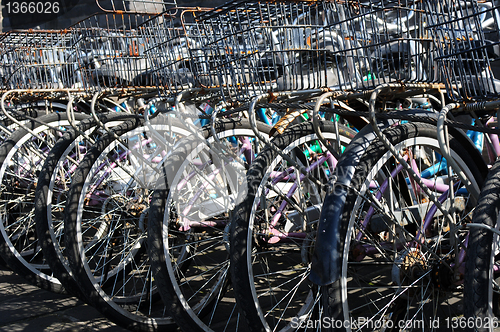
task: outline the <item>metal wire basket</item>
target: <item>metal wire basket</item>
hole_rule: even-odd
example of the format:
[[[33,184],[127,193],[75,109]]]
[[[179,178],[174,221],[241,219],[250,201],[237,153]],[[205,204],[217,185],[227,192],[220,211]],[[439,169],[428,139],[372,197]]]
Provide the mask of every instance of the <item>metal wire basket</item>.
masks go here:
[[[82,76],[83,88],[89,91],[115,88],[152,87],[155,83],[149,71],[149,63],[146,55],[143,36],[139,32],[139,26],[152,17],[147,14],[117,13],[101,13],[90,17],[72,26],[73,43],[76,54],[78,69]]]
[[[430,81],[434,78],[429,74],[433,64],[427,50],[432,41],[422,27],[425,18],[420,1],[265,1],[249,2],[241,0],[227,4],[199,17],[198,22],[208,38],[205,48],[207,66],[219,75],[217,80],[225,94],[235,98],[247,98],[263,92],[274,91],[292,91],[325,88],[353,91],[370,89],[382,83],[398,81]]]
[[[491,64],[493,60],[499,57],[499,19],[498,8],[490,1],[429,0],[425,2],[427,8],[429,24],[427,28],[431,31],[437,55],[435,59],[441,80],[446,84],[448,95],[452,100],[460,101],[467,100],[474,100],[497,97],[500,86],[493,76],[491,70]]]
[[[214,85],[211,80],[216,76],[208,72],[204,62],[205,58],[203,48],[206,43],[206,37],[205,32],[201,30],[196,22],[196,16],[210,9],[199,8],[175,8],[161,14],[144,23],[140,29],[145,45],[145,52],[151,65],[151,71],[162,94],[170,96],[187,89]]]
[[[172,0],[166,1],[168,0],[96,0],[98,7],[105,12],[124,13],[135,13],[154,14],[158,14],[162,13],[171,8],[177,7],[176,1]]]
[[[72,47],[71,40],[72,36],[68,30],[28,30],[24,31],[9,31],[0,37],[1,62],[0,73],[2,80],[2,89],[55,89],[72,88],[81,84],[80,77],[75,73],[76,65],[75,52]]]

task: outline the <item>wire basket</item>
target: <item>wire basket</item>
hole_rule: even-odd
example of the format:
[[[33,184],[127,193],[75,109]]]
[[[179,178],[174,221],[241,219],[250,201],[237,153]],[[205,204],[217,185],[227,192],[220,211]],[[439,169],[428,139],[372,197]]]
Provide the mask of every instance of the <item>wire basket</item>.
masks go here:
[[[211,9],[195,8],[176,8],[165,12],[144,23],[140,28],[145,44],[145,52],[151,65],[151,72],[154,76],[161,93],[166,96],[172,96],[187,89],[214,85],[212,80],[216,75],[209,75],[204,64],[205,57],[203,47],[206,43],[206,37],[204,31],[200,30],[196,20],[196,16]]]
[[[218,73],[218,81],[224,93],[232,98],[247,98],[263,92],[307,90],[328,87],[335,89],[353,91],[370,89],[382,83],[400,81],[431,81],[432,60],[427,51],[431,41],[422,27],[425,18],[420,2],[416,1],[267,1],[249,2],[241,0],[227,4],[201,16],[198,21],[208,39],[205,49],[207,66]]]
[[[68,30],[29,30],[25,31],[10,31],[4,34],[0,38],[1,60],[0,74],[2,78],[2,89],[55,89],[72,88],[80,84],[79,77],[75,73],[76,65],[75,53],[71,44],[71,35]]]
[[[429,24],[427,28],[431,31],[436,51],[436,66],[439,70],[440,79],[446,84],[448,95],[451,99],[456,101],[475,100],[497,97],[500,87],[494,78],[491,71],[491,62],[499,56],[499,17],[498,10],[491,1],[481,1],[429,0],[424,3],[428,6]]]
[[[89,91],[107,89],[152,87],[155,83],[149,71],[149,63],[145,53],[143,36],[139,32],[139,26],[152,17],[148,14],[114,13],[100,13],[83,20],[72,27],[73,40],[79,72],[82,78],[83,88]]]
[[[98,7],[105,12],[124,13],[135,13],[154,14],[158,14],[162,13],[171,8],[177,7],[176,1],[172,0],[166,1],[168,0],[96,0]]]

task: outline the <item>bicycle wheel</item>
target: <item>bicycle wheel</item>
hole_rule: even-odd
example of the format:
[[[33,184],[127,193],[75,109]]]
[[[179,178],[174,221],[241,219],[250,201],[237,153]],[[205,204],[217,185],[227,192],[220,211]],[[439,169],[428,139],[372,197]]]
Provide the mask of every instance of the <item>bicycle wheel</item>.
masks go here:
[[[333,172],[338,155],[332,155],[317,139],[312,123],[302,123],[289,128],[282,134],[273,140],[276,145],[300,165],[306,168],[307,174],[301,174],[273,150],[269,148],[264,149],[253,162],[247,174],[248,193],[233,211],[230,236],[231,275],[237,301],[241,314],[251,331],[284,331],[293,330],[297,322],[319,316],[319,291],[308,279],[315,236],[315,231],[328,178]],[[331,146],[345,147],[355,135],[354,131],[339,124],[338,137],[333,122],[321,122],[321,130]]]
[[[53,114],[39,117],[38,120],[47,125],[31,122],[24,124],[39,136],[34,138],[27,130],[21,128],[15,131],[0,147],[0,168],[1,194],[0,213],[2,222],[0,224],[0,254],[6,263],[11,269],[31,283],[43,289],[58,292],[63,292],[63,288],[58,280],[52,273],[43,255],[36,236],[34,220],[34,197],[37,181],[37,176],[41,169],[46,156],[61,133],[51,129],[47,126],[64,130],[70,126],[65,114]],[[82,120],[88,116],[76,113],[75,116],[76,120]]]
[[[48,109],[46,107],[45,103],[38,102],[31,104],[24,104],[17,106],[13,108],[9,108],[8,111],[14,118],[22,123],[27,123],[30,121],[25,117],[27,116],[31,118],[36,118],[40,115],[47,114]],[[10,133],[13,133],[18,127],[18,125],[14,123],[8,118],[2,114],[0,117],[0,143],[2,143],[8,139]],[[55,109],[60,109],[65,108],[65,105],[57,103],[54,103],[54,108],[50,107],[50,111],[53,111]],[[0,266],[6,266],[3,260],[0,254]]]
[[[245,174],[258,148],[258,143],[248,120],[223,120],[216,124],[218,142],[217,146],[213,137],[209,137],[207,141],[218,147],[213,150],[204,142],[192,139],[183,142],[170,157],[164,166],[164,177],[160,179],[151,202],[148,227],[149,254],[155,273],[155,278],[164,302],[180,327],[186,331],[235,331],[238,327],[238,313],[229,288],[230,279],[229,274],[228,237],[229,214],[241,189]],[[271,128],[259,122],[258,130],[267,136]],[[235,160],[234,155],[240,158],[241,164]],[[220,155],[226,155],[227,160],[223,159]]]
[[[468,233],[462,227],[471,220],[471,213],[475,203],[464,187],[448,169],[441,155],[435,126],[418,123],[410,123],[387,129],[384,133],[412,168],[420,176],[442,205],[443,211],[438,210],[392,155],[378,139],[368,147],[356,168],[351,187],[348,189],[338,233],[343,249],[339,280],[323,288],[325,313],[330,325],[344,330],[367,331],[395,330],[402,331],[434,331],[447,324],[446,321],[463,315],[463,272]],[[451,154],[475,187],[479,190],[485,176],[478,151],[455,136],[449,135]]]
[[[479,331],[490,331],[497,330],[499,326],[498,319],[500,315],[500,274],[498,269],[499,255],[499,236],[483,229],[471,228],[469,236],[469,243],[467,255],[464,285],[465,285],[465,321],[470,330]],[[500,201],[500,161],[497,161],[491,169],[482,189],[478,203],[473,215],[473,222],[485,225],[499,229]]]
[[[107,132],[98,126],[93,118],[89,118],[80,122],[78,126],[79,132],[70,128],[56,143],[48,155],[38,177],[35,195],[35,223],[37,236],[45,258],[51,270],[67,291],[81,299],[85,298],[76,284],[72,276],[65,255],[63,217],[67,192],[70,186],[72,176],[74,171],[86,153],[97,139]],[[99,114],[100,121],[110,128],[134,117],[129,114],[119,113]],[[91,140],[88,140],[85,135]]]
[[[161,301],[154,283],[146,250],[146,240],[147,214],[150,197],[156,178],[155,168],[160,167],[168,152],[162,143],[158,143],[143,125],[141,119],[130,119],[111,129],[121,140],[115,139],[114,135],[106,134],[87,153],[74,172],[64,213],[65,246],[70,268],[77,283],[89,303],[115,323],[128,329],[139,331],[174,328],[175,324]],[[171,125],[160,125],[159,132],[165,137],[180,136],[179,131],[173,133]],[[185,136],[190,133],[184,129],[181,135]]]

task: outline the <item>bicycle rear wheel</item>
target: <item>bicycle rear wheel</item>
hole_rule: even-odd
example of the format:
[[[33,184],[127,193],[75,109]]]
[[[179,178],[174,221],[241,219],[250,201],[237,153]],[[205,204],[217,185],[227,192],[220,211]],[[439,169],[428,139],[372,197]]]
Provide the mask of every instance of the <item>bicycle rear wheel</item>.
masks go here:
[[[471,322],[468,330],[479,331],[491,331],[498,330],[500,313],[500,274],[498,269],[500,258],[499,236],[487,230],[471,227],[470,231],[464,283],[465,287],[465,322]],[[488,177],[485,182],[473,216],[473,222],[499,229],[500,225],[500,161],[497,161],[490,170]]]

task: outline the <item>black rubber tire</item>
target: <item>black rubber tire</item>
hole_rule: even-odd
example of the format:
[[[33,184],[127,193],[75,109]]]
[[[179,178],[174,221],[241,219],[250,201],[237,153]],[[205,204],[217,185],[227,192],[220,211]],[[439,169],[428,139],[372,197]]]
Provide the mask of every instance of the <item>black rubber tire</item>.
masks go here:
[[[32,104],[31,103],[19,105],[15,109],[7,109],[15,119],[22,122],[28,122],[27,117],[34,119],[47,114],[47,110],[52,112],[57,111],[62,112],[66,110],[66,105],[58,103],[50,104],[50,107],[47,109],[45,103],[46,102],[39,103],[41,102]],[[10,119],[4,116],[0,121],[1,126],[13,131],[17,126]],[[0,135],[0,142],[3,143],[4,139],[8,139],[8,134],[3,132]],[[6,266],[6,264],[0,255],[0,266]]]
[[[57,142],[51,150],[46,159],[39,176],[35,196],[35,225],[38,239],[44,255],[53,273],[59,280],[65,289],[71,294],[85,301],[85,297],[76,283],[65,265],[61,260],[63,256],[59,243],[54,243],[53,239],[51,235],[53,225],[52,224],[53,220],[49,223],[47,213],[49,213],[47,199],[52,177],[55,170],[61,158],[65,152],[73,143],[81,134],[71,128]],[[78,127],[81,132],[88,132],[88,136],[96,140],[103,134],[101,129],[93,130],[96,126],[96,122],[92,117],[79,122]],[[126,120],[134,117],[129,114],[119,113],[99,114],[100,121],[105,124],[111,121],[115,121]]]
[[[348,188],[342,215],[342,219],[339,225],[338,235],[340,239],[341,247],[345,248],[347,232],[349,231],[349,221],[361,187],[365,182],[367,176],[382,156],[387,153],[387,149],[379,139],[376,139],[366,150],[355,170],[350,188]],[[464,145],[461,138],[450,134],[449,138],[450,144],[450,149],[458,154],[466,164],[473,175],[478,186],[481,187],[487,174],[482,159],[477,159],[478,151],[471,145]],[[436,127],[432,125],[423,123],[408,123],[391,128],[386,129],[384,133],[391,143],[395,145],[404,140],[419,137],[428,137],[437,140],[437,134]],[[342,290],[337,288],[342,287],[339,281],[327,286],[323,286],[325,294],[329,294],[329,298],[324,302],[329,304],[328,312],[332,321],[340,320],[344,321],[345,317],[343,310],[343,300],[341,296]],[[344,253],[341,257],[347,257],[348,253]],[[341,274],[337,280],[341,280]],[[445,324],[442,320],[440,324]],[[346,330],[341,328],[340,331]]]
[[[498,313],[499,299],[490,293],[492,290],[492,254],[494,239],[498,237],[491,232],[483,229],[471,227],[469,235],[469,245],[467,255],[465,275],[465,315],[466,319],[478,320],[483,324],[475,324],[474,328],[469,329],[475,331],[494,331],[493,321],[498,318]],[[473,216],[473,222],[489,226],[498,229],[499,225],[500,203],[500,159],[493,166],[490,171],[482,189],[478,203]],[[493,303],[489,303],[492,299]]]
[[[248,252],[249,226],[249,221],[253,205],[263,178],[271,164],[278,156],[276,152],[267,146],[253,162],[247,174],[247,194],[241,202],[235,207],[231,221],[230,234],[230,267],[232,282],[235,292],[236,299],[240,310],[240,314],[250,331],[266,331],[266,328],[261,320],[259,305],[253,295],[254,284],[250,279],[249,263],[247,259]],[[273,142],[282,150],[289,146],[294,142],[303,137],[315,134],[312,123],[306,122],[289,127],[285,132],[273,139]],[[339,135],[344,137],[350,141],[355,135],[355,131],[339,124]],[[320,122],[322,133],[335,133],[334,123],[330,122]]]
[[[148,250],[155,275],[155,280],[160,291],[161,296],[169,311],[174,318],[176,322],[183,331],[206,331],[214,328],[213,325],[201,327],[186,310],[178,296],[171,281],[171,277],[166,266],[166,260],[164,250],[165,246],[162,229],[165,226],[163,222],[164,218],[165,210],[170,191],[168,181],[160,179],[158,183],[152,199],[149,213],[148,232]],[[163,170],[165,174],[172,178],[182,167],[185,161],[191,153],[200,143],[196,140],[188,140],[177,147],[176,151],[168,160],[165,164]],[[241,120],[223,120],[217,122],[216,132],[220,134],[226,131],[234,132],[238,135],[237,129],[244,129],[251,132],[251,127],[248,120],[243,119]],[[259,122],[258,125],[258,131],[267,135],[272,127]],[[228,286],[228,282],[223,282],[221,294],[225,293]],[[214,298],[207,307],[212,307],[217,305]],[[206,130],[204,132],[206,138],[210,136],[210,131]],[[223,266],[223,261],[217,261],[215,264]],[[229,281],[229,275],[224,277]],[[200,318],[203,324],[207,323]],[[202,310],[203,313],[210,310]],[[207,292],[204,288],[203,291]]]
[[[60,282],[54,277],[50,271],[41,272],[40,275],[33,270],[40,271],[34,267],[31,268],[27,265],[31,265],[23,258],[18,258],[17,248],[15,254],[11,249],[10,242],[5,239],[6,234],[3,233],[3,224],[2,226],[2,236],[0,236],[0,254],[7,265],[15,272],[26,279],[30,283],[46,290],[59,293],[64,293],[65,291]],[[6,162],[9,155],[19,142],[27,137],[31,137],[31,134],[23,128],[18,128],[0,147],[0,166]],[[35,202],[28,199],[22,203],[29,204],[23,209],[22,214],[24,218],[28,218],[25,226],[29,227],[29,232],[33,232],[32,236],[36,236],[32,215],[34,211],[34,205],[29,206]],[[58,122],[67,120],[66,113],[53,113],[37,118],[41,122],[54,125]],[[45,127],[38,123],[31,121],[24,124],[31,130],[41,130]],[[75,120],[80,121],[89,116],[79,113],[75,113]],[[34,195],[35,188],[29,189],[30,195]],[[37,172],[41,169],[32,169],[31,172]],[[31,181],[36,182],[36,178],[34,175]],[[9,214],[13,214],[13,211],[9,210]],[[39,166],[44,164],[40,161]]]

